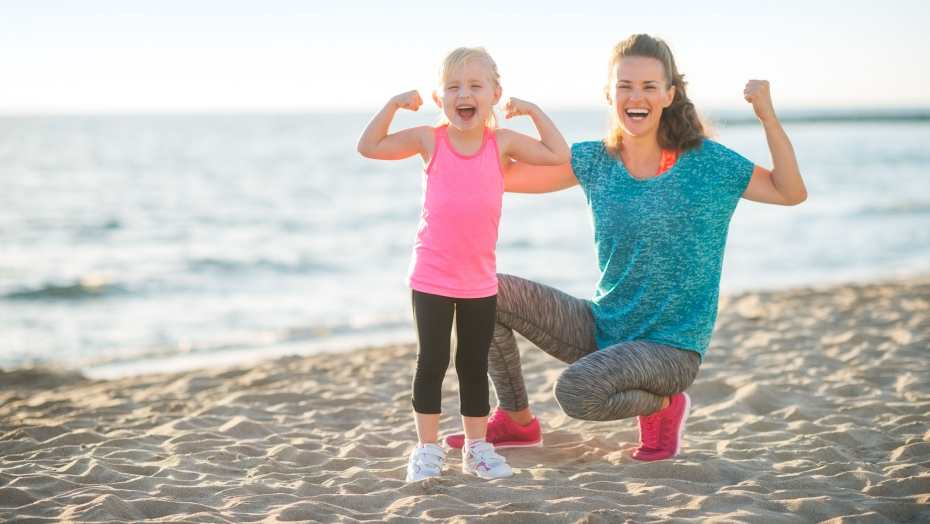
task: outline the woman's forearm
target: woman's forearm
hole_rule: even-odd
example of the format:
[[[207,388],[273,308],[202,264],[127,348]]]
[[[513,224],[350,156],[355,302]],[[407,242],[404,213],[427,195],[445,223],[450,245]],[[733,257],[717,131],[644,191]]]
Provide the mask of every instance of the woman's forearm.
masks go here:
[[[807,191],[802,178],[796,156],[790,140],[777,118],[773,117],[762,120],[772,162],[772,182],[778,191],[785,199],[788,205],[795,205],[807,199]]]

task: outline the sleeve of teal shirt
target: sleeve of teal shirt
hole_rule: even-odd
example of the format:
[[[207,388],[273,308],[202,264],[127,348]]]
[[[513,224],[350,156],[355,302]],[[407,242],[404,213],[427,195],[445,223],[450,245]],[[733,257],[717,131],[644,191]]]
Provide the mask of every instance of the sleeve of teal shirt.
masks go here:
[[[725,168],[722,171],[726,173],[727,189],[727,193],[738,198],[742,196],[748,186],[750,180],[755,166],[753,162],[735,152],[721,145],[721,162]]]
[[[571,158],[570,162],[572,170],[576,178],[584,190],[592,184],[593,162],[596,146],[602,144],[599,142],[580,142],[574,143],[571,147]]]
[[[754,169],[754,163],[730,149],[716,142],[709,140],[705,140],[702,153],[709,163],[708,167],[713,166],[711,171],[717,173],[719,177],[718,188],[722,190],[721,196],[726,195],[726,200],[738,200],[742,195],[748,185]]]

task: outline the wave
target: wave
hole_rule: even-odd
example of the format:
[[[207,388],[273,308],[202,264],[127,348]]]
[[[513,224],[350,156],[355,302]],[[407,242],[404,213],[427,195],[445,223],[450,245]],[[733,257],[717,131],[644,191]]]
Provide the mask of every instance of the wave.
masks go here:
[[[39,288],[15,290],[0,296],[0,298],[12,300],[44,300],[48,299],[71,300],[78,300],[126,293],[126,289],[117,284],[109,282],[104,278],[99,276],[89,276],[80,278],[75,284],[65,285],[58,285],[49,283]]]
[[[187,270],[194,272],[240,272],[256,270],[262,270],[282,273],[339,272],[338,267],[327,264],[305,259],[300,260],[294,263],[289,263],[264,259],[246,261],[218,258],[201,258],[188,261]]]
[[[128,363],[161,360],[177,357],[209,355],[247,351],[265,354],[271,347],[286,348],[289,343],[314,342],[324,342],[344,340],[356,341],[352,347],[360,347],[357,341],[359,335],[362,340],[370,340],[373,345],[383,343],[384,334],[400,329],[409,328],[412,340],[413,334],[412,323],[408,321],[387,319],[360,325],[345,324],[332,326],[299,327],[278,331],[257,331],[226,336],[221,335],[214,338],[207,337],[198,340],[186,339],[174,344],[165,344],[143,347],[132,347],[96,353],[97,354],[68,361],[32,361],[32,365],[39,363],[43,365],[50,364],[66,368],[87,368],[106,365],[120,365]],[[13,367],[17,367],[22,363],[13,363]]]
[[[889,205],[870,207],[855,214],[862,215],[888,215],[911,214],[930,214],[930,203],[906,202]]]

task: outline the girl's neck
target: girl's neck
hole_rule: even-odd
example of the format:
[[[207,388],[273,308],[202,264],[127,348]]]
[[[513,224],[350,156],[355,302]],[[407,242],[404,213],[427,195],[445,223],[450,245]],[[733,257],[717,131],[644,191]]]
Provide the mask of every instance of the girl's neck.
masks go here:
[[[467,142],[477,140],[483,140],[485,128],[484,126],[474,128],[468,131],[464,131],[450,124],[446,126],[446,132],[450,138],[459,141]]]
[[[450,124],[446,126],[446,132],[450,143],[457,153],[468,156],[476,153],[480,150],[484,140],[485,126],[478,127],[467,131],[464,131],[455,127]]]

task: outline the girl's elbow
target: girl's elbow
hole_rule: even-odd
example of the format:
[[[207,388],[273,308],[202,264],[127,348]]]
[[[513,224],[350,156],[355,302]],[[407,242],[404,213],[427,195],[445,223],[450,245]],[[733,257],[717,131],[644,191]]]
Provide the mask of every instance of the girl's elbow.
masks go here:
[[[372,155],[373,153],[371,148],[363,145],[359,142],[356,149],[359,154],[366,158],[373,158]]]

